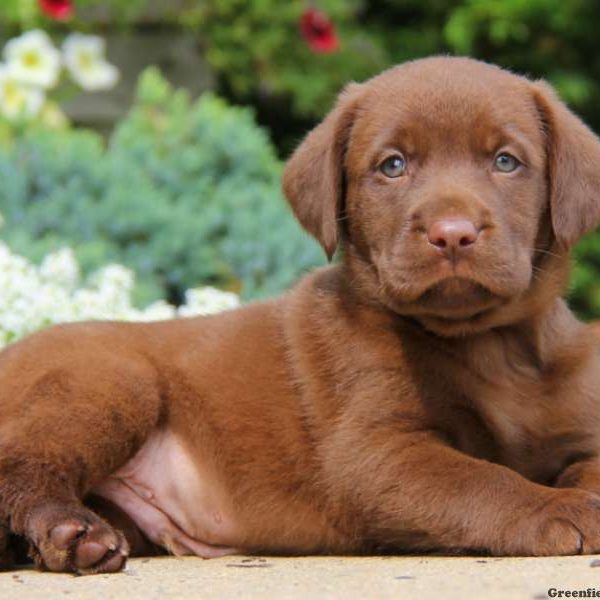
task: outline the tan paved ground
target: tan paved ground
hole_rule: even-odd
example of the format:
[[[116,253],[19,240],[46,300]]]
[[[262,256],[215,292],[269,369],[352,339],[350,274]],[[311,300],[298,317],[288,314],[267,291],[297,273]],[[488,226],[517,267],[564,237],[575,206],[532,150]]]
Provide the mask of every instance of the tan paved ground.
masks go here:
[[[453,600],[458,598],[471,600],[522,599],[540,600],[547,597],[547,589],[579,590],[595,588],[600,598],[600,557],[577,557],[542,559],[533,558],[511,559],[486,558],[409,557],[345,558],[329,557],[283,558],[256,558],[236,556],[206,561],[194,558],[160,558],[132,560],[123,574],[80,577],[39,573],[27,570],[0,574],[0,600],[54,599],[99,600],[124,599],[144,600],[163,599],[287,599],[338,598],[346,600],[379,598]]]

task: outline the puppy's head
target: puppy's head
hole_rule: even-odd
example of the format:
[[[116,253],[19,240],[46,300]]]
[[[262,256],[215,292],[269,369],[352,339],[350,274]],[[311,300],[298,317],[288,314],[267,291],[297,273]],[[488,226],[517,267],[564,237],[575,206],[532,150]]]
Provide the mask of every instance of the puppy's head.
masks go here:
[[[439,57],[417,61],[391,69],[363,84],[351,84],[340,96],[335,108],[295,151],[284,173],[284,190],[300,223],[319,241],[330,258],[340,243],[354,285],[365,295],[399,313],[416,317],[428,328],[443,335],[466,334],[524,318],[561,293],[566,281],[569,248],[585,233],[600,223],[600,142],[590,130],[559,101],[549,85],[516,76],[491,65],[464,58]]]

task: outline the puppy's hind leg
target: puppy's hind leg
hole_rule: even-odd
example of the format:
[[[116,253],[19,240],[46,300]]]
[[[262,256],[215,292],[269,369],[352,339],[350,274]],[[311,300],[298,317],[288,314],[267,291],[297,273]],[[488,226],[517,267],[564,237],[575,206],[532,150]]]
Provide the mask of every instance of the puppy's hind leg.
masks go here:
[[[123,535],[82,504],[82,498],[96,485],[120,467],[137,451],[159,420],[161,401],[154,370],[143,358],[106,340],[100,345],[95,335],[90,342],[73,327],[45,332],[16,345],[0,355],[0,513],[8,515],[12,532],[29,540],[31,554],[37,564],[53,571],[88,573],[117,571],[124,566],[129,546]]]

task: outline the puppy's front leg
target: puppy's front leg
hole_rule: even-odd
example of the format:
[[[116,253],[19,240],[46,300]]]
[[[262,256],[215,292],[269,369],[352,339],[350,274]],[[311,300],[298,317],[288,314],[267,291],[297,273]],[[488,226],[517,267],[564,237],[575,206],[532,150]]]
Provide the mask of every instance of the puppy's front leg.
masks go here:
[[[594,493],[600,497],[600,457],[595,456],[590,458],[576,462],[568,466],[559,476],[555,484],[557,488],[575,488],[585,490]]]
[[[557,489],[533,483],[506,467],[468,456],[448,446],[433,432],[398,433],[383,425],[352,440],[347,431],[330,448],[329,463],[332,467],[328,474],[333,489],[341,489],[344,497],[362,518],[364,538],[369,545],[379,544],[403,550],[476,550],[501,555],[560,555],[596,552],[600,550],[600,498],[582,489]]]

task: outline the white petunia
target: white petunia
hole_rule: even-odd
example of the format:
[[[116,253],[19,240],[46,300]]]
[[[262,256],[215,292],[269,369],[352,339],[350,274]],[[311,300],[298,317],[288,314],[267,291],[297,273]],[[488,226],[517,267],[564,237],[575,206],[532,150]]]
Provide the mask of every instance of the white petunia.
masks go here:
[[[0,348],[38,330],[53,324],[73,321],[92,320],[153,321],[217,312],[237,306],[239,302],[237,295],[210,288],[190,289],[186,294],[187,304],[178,309],[164,301],[158,301],[141,310],[133,306],[131,294],[134,284],[134,273],[121,265],[108,265],[91,277],[88,286],[81,286],[78,264],[71,250],[67,248],[48,255],[38,268],[23,257],[12,253],[5,243],[0,242]]]
[[[239,297],[235,294],[230,292],[224,292],[212,287],[206,287],[187,290],[185,294],[186,303],[178,309],[178,315],[182,317],[186,317],[209,314],[215,313],[235,308],[240,305]]]
[[[92,278],[92,283],[100,289],[105,289],[119,291],[124,291],[128,293],[133,289],[135,281],[135,275],[130,269],[118,264],[109,264],[96,272]]]
[[[75,288],[80,276],[79,271],[79,267],[74,254],[70,248],[64,248],[55,252],[48,254],[43,260],[39,269],[39,273],[42,279],[49,282],[54,282],[68,289]]]
[[[64,63],[74,81],[87,91],[95,91],[108,90],[115,86],[119,79],[119,71],[115,66],[107,62],[105,56],[106,47],[104,39],[97,36],[73,33],[66,38],[63,44]]]
[[[132,320],[147,321],[156,321],[172,319],[177,316],[177,309],[163,300],[159,300],[146,307],[143,311],[139,311],[133,316]]]
[[[0,113],[10,120],[35,117],[40,113],[45,101],[45,94],[41,89],[30,86],[14,78],[10,71],[4,66],[0,64]]]
[[[47,89],[54,87],[58,83],[61,67],[60,54],[47,34],[40,30],[33,30],[24,33],[20,36],[9,41],[4,48],[4,56],[9,73],[13,78],[22,83]]]

